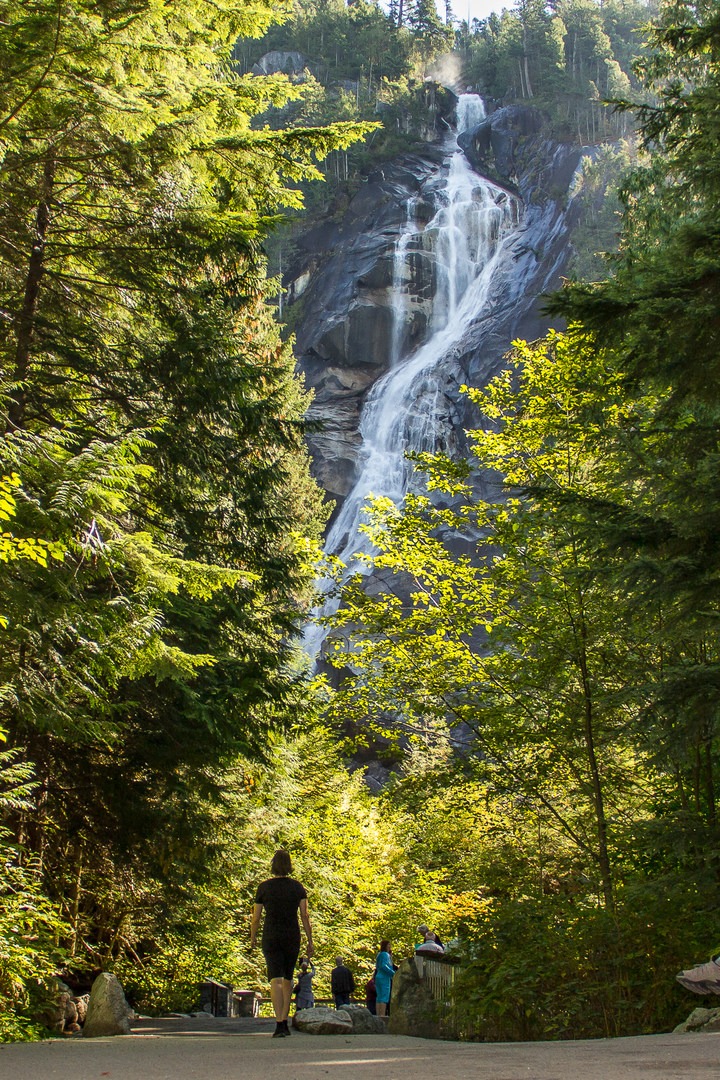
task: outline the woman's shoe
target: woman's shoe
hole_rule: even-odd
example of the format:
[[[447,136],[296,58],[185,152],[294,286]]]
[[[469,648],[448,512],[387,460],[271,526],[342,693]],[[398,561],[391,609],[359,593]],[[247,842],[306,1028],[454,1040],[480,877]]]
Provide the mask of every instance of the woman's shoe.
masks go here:
[[[289,1033],[286,1026],[286,1022],[276,1022],[276,1027],[272,1037],[275,1038],[281,1038],[286,1037]]]

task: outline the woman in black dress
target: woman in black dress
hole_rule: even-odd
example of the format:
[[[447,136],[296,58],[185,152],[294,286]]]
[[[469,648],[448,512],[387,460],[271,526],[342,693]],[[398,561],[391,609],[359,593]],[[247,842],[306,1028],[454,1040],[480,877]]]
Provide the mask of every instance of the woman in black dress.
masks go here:
[[[298,910],[307,939],[306,955],[310,960],[313,955],[312,931],[307,906],[307,894],[303,886],[291,877],[292,865],[288,851],[278,850],[271,861],[271,877],[259,886],[256,894],[251,924],[250,947],[254,948],[263,910],[265,914],[261,946],[266,962],[271,995],[276,1021],[276,1027],[273,1037],[284,1037],[290,1034],[288,1022],[294,970],[300,953],[300,928],[298,922]]]

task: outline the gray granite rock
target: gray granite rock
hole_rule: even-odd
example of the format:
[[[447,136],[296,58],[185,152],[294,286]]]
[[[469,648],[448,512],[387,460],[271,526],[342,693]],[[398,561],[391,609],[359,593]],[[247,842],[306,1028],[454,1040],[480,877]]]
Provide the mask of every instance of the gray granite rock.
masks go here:
[[[270,75],[278,73],[293,75],[301,74],[307,65],[305,57],[300,52],[289,50],[272,50],[262,56],[252,69],[253,74],[260,75]]]
[[[313,1008],[298,1010],[293,1018],[293,1026],[299,1030],[311,1034],[319,1035],[334,1034],[353,1034],[353,1024],[346,1009],[336,1010],[326,1007],[318,1006]]]
[[[372,1014],[369,1009],[364,1006],[357,1004],[350,1004],[343,1007],[342,1011],[348,1013],[351,1021],[354,1034],[383,1034],[387,1032],[387,1018],[382,1017]]]
[[[89,994],[85,994],[74,998],[77,1012],[77,1020],[80,1025],[84,1024],[87,1014],[87,1010],[89,1002]]]
[[[97,977],[92,986],[83,1032],[83,1037],[101,1037],[115,1035],[125,1035],[131,1032],[129,1018],[130,1011],[121,986],[115,975],[105,972]]]
[[[711,1032],[720,1031],[720,1008],[711,1009],[699,1008],[695,1008],[688,1018],[674,1029],[674,1033],[693,1032]]]
[[[314,398],[308,417],[317,428],[308,435],[314,475],[339,509],[354,485],[364,458],[359,416],[371,388],[401,356],[415,352],[431,334],[433,306],[440,285],[434,227],[425,228],[443,203],[442,179],[447,170],[446,151],[439,145],[382,165],[368,176],[348,203],[295,238],[295,252],[284,278],[288,304],[295,305],[293,323],[299,367]],[[538,110],[517,106],[499,110],[459,140],[472,163],[520,197],[523,223],[496,278],[495,310],[491,318],[479,317],[450,352],[434,385],[418,392],[416,410],[426,415],[434,410],[435,448],[456,456],[467,455],[466,429],[477,424],[477,413],[458,388],[461,384],[484,385],[505,366],[503,357],[515,337],[538,338],[549,325],[537,299],[558,285],[570,252],[568,234],[574,213],[567,190],[582,153],[578,146],[554,142],[543,134]],[[416,230],[401,261],[394,258],[396,240],[407,228],[410,207]]]
[[[389,1028],[390,1034],[438,1038],[441,1034],[437,1016],[437,1006],[427,985],[420,975],[417,963],[413,960],[403,960],[393,979]]]

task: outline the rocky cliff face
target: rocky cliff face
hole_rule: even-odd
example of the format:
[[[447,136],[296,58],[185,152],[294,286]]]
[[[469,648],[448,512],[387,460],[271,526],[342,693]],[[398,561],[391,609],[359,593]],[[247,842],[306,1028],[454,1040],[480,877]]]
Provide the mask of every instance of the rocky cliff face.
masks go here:
[[[322,430],[309,439],[316,477],[332,498],[341,502],[353,485],[361,442],[358,429],[362,404],[370,387],[389,368],[393,346],[394,316],[393,258],[395,246],[407,217],[407,202],[430,187],[443,161],[440,152],[430,147],[423,157],[411,156],[376,171],[356,194],[342,218],[314,228],[298,240],[299,261],[286,279],[290,303],[302,298],[302,316],[296,328],[298,363],[315,395],[309,418],[320,422]],[[427,320],[427,297],[432,288],[432,277],[418,263],[413,271],[412,294],[413,318],[404,336],[420,344]]]
[[[432,333],[439,299],[438,260],[430,237],[421,235],[442,202],[449,168],[447,146],[437,142],[421,155],[411,155],[378,169],[355,195],[343,216],[317,226],[299,239],[297,261],[285,279],[289,302],[299,302],[301,315],[296,325],[298,363],[315,395],[310,416],[322,426],[310,439],[315,475],[339,508],[356,481],[362,459],[361,412],[371,388],[389,368],[421,347]],[[531,107],[501,108],[460,135],[457,141],[474,169],[497,184],[496,201],[512,195],[516,219],[490,283],[490,298],[470,321],[437,370],[433,392],[435,447],[462,452],[465,448],[464,428],[475,422],[458,387],[462,384],[483,385],[496,374],[514,337],[537,338],[549,326],[540,313],[542,295],[557,287],[569,255],[568,235],[574,221],[574,209],[568,191],[581,155],[579,147],[555,142],[543,135],[543,117]],[[397,258],[398,244],[412,217],[414,231],[402,261]]]

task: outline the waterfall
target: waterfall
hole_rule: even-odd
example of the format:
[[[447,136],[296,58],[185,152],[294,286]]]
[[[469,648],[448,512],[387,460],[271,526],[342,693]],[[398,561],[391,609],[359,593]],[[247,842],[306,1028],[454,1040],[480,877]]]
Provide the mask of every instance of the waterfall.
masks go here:
[[[393,327],[391,340],[390,361],[390,369],[398,366],[402,360],[401,350],[404,325],[407,314],[407,294],[404,288],[404,283],[409,244],[415,233],[414,218],[415,200],[413,196],[407,201],[405,226],[396,243],[394,252],[391,299],[393,316]]]
[[[406,224],[394,246],[392,299],[393,327],[390,370],[374,384],[366,400],[360,420],[362,447],[359,474],[327,536],[325,552],[339,557],[349,575],[366,569],[357,556],[370,550],[370,542],[360,531],[368,498],[386,496],[399,505],[407,491],[413,467],[405,460],[408,452],[434,452],[438,447],[444,362],[458,345],[467,329],[492,304],[491,287],[504,248],[518,223],[518,202],[500,188],[474,173],[452,135],[448,140],[444,184],[436,194],[436,213],[424,227],[415,222],[413,199],[408,202]],[[408,264],[415,251],[432,261],[436,284],[425,342],[416,350],[403,354],[408,307],[407,294]],[[477,126],[485,116],[482,100],[477,94],[461,94],[457,106],[458,134]],[[315,622],[305,630],[304,647],[313,660],[318,654],[328,630]],[[330,582],[318,583],[326,600],[315,616],[334,614],[340,604]]]

